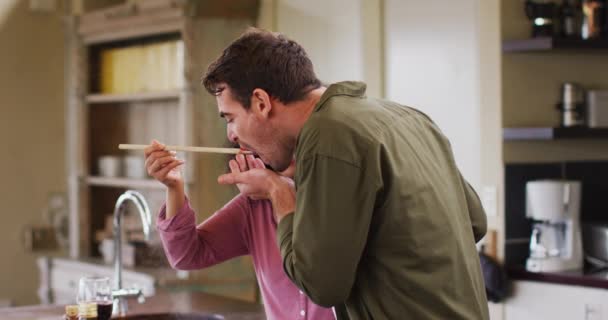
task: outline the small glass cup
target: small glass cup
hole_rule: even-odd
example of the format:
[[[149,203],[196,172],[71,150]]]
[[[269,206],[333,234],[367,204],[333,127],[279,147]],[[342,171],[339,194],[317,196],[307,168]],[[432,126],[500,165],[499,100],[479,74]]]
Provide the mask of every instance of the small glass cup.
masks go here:
[[[79,288],[77,298],[78,304],[91,303],[97,304],[97,315],[99,320],[106,320],[110,319],[112,312],[112,293],[110,283],[110,279],[107,277],[82,277],[79,282]]]

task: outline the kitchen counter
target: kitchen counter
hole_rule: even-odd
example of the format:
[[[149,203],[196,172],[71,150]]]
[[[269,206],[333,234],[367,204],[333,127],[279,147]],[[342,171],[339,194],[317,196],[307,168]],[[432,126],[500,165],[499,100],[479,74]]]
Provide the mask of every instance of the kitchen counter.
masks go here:
[[[549,283],[571,285],[605,289],[608,289],[608,270],[605,270],[597,272],[591,272],[588,270],[574,270],[558,272],[531,272],[524,269],[526,268],[517,266],[517,267],[507,267],[507,273],[510,279],[515,280],[525,280]]]
[[[172,268],[168,265],[162,265],[148,267],[144,266],[123,266],[123,272],[131,272],[148,275],[156,280],[160,286],[167,284],[180,283],[188,283],[183,279],[178,276],[178,271]],[[64,255],[55,255],[45,254],[38,257],[39,260],[43,260],[45,265],[54,262],[60,262],[64,264],[67,263],[73,265],[82,265],[83,267],[101,269],[106,269],[113,273],[114,269],[114,263],[105,263],[102,258],[71,258]]]
[[[208,294],[200,292],[174,291],[158,290],[156,295],[148,298],[144,304],[139,304],[134,300],[129,300],[129,315],[137,315],[167,313],[209,313],[222,315],[227,320],[263,320],[265,317],[262,305]],[[64,313],[64,306],[42,306],[30,306],[10,308],[0,308],[0,318],[4,320],[41,320],[60,319]]]

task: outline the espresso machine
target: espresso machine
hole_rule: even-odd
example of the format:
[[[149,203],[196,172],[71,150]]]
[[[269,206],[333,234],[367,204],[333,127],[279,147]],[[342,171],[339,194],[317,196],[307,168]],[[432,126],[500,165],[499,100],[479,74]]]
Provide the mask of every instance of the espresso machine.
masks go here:
[[[530,255],[526,262],[526,270],[534,272],[552,272],[583,268],[583,257],[580,222],[581,182],[564,180],[540,180],[528,182],[526,186],[526,216],[533,221],[532,232],[530,240]]]

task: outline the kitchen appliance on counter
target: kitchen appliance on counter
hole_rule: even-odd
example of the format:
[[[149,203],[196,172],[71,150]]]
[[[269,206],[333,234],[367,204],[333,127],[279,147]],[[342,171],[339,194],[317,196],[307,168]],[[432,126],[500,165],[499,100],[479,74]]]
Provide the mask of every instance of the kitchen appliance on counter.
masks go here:
[[[571,82],[562,83],[561,92],[561,102],[556,106],[560,111],[560,125],[563,127],[568,127],[581,126],[585,125],[585,90],[578,84]]]
[[[608,222],[592,222],[591,221],[583,223],[583,242],[585,258],[588,262],[597,267],[604,268],[608,268]]]
[[[608,128],[608,90],[589,90],[587,93],[587,99],[586,119],[588,127],[593,128]]]
[[[554,272],[582,268],[583,262],[583,256],[580,225],[581,188],[581,182],[564,180],[540,180],[528,182],[526,186],[526,216],[534,221],[530,241],[530,252],[526,264],[526,270],[534,272]]]
[[[527,0],[525,3],[525,12],[528,18],[532,23],[532,37],[549,37],[553,36],[554,32],[556,16],[557,16],[556,4],[546,0]]]

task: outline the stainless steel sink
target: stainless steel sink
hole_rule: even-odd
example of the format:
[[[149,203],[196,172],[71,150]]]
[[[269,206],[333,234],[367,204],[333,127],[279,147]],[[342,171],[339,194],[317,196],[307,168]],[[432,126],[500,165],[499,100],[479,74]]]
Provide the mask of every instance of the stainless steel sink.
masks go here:
[[[156,314],[134,315],[129,315],[124,317],[112,318],[114,319],[137,320],[222,320],[226,319],[223,316],[211,314],[199,313],[160,313]]]

